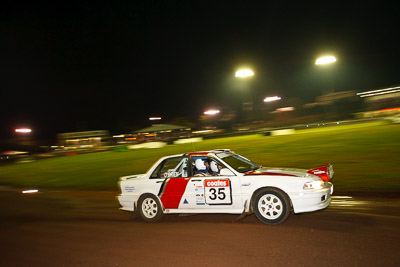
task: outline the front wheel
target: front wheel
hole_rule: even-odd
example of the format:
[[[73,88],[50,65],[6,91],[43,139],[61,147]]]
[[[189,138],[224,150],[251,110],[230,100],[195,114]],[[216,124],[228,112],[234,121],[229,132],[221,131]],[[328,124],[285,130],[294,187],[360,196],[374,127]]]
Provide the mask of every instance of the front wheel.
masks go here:
[[[272,225],[277,225],[285,221],[289,217],[290,213],[290,202],[287,196],[281,190],[275,189],[263,189],[256,194],[253,203],[253,209],[256,216],[259,220],[265,224]]]
[[[143,220],[147,222],[156,222],[160,220],[163,216],[164,215],[162,209],[161,205],[158,200],[154,195],[149,194],[145,194],[139,199],[138,204],[138,209]]]

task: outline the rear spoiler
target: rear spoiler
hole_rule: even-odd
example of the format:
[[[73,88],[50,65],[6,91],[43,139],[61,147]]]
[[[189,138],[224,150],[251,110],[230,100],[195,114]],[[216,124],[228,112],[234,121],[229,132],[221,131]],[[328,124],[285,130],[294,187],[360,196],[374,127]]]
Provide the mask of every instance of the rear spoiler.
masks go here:
[[[326,181],[330,181],[332,178],[334,173],[333,169],[333,165],[329,163],[312,169],[307,170],[307,173],[319,176],[322,180]]]

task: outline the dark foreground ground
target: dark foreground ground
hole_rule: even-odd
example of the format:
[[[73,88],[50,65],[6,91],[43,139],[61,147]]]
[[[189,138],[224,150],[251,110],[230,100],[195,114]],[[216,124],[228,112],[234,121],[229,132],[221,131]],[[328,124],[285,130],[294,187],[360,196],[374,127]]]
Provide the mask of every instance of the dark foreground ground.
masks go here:
[[[174,215],[165,216],[158,224],[149,224],[138,220],[130,221],[130,214],[118,210],[118,204],[114,198],[117,192],[99,191],[94,192],[76,191],[46,191],[30,195],[22,195],[19,190],[4,188],[0,190],[0,266],[400,266],[400,198],[393,197],[336,196],[329,208],[323,211],[299,215],[291,215],[284,224],[277,226],[268,226],[261,223],[253,216],[249,216],[242,220],[236,222],[237,215],[199,215],[182,217]]]

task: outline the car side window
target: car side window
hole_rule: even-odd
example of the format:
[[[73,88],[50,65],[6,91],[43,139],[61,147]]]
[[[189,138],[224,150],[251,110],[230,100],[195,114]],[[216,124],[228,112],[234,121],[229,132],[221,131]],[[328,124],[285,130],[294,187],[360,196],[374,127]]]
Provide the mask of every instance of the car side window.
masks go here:
[[[170,158],[163,161],[153,172],[151,176],[151,178],[173,178],[184,177],[188,177],[187,166],[188,158],[186,157],[177,157],[173,158]]]
[[[192,158],[192,170],[193,176],[219,176],[221,175],[221,171],[224,167],[219,161],[211,157],[205,156],[195,156],[193,157]]]

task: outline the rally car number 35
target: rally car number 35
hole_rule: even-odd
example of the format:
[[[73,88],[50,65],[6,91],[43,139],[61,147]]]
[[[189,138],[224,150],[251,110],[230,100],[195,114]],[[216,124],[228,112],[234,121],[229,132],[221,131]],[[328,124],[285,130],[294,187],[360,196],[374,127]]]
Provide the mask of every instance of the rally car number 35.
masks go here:
[[[262,167],[244,157],[239,155],[227,149],[196,152],[163,157],[159,160],[144,174],[125,176],[120,178],[119,183],[121,194],[117,197],[122,210],[133,212],[135,216],[140,215],[146,222],[158,222],[164,214],[189,213],[225,213],[246,215],[254,213],[261,222],[272,225],[280,224],[286,220],[292,211],[296,213],[310,212],[326,208],[330,203],[333,186],[330,181],[333,175],[333,169],[331,163],[310,169],[276,168]]]
[[[232,198],[230,186],[229,179],[224,179],[222,180],[205,180],[205,193],[206,203],[211,205],[216,204],[226,204],[230,205],[232,203],[231,198]]]

